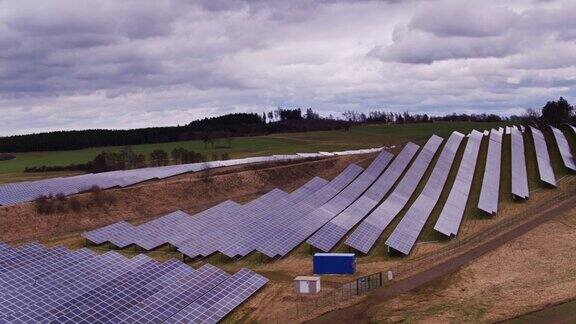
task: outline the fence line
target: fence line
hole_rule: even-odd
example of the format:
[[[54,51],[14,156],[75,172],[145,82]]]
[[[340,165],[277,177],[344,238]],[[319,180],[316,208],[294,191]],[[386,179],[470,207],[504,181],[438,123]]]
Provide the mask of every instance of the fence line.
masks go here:
[[[279,312],[272,318],[268,318],[267,322],[283,323],[305,318],[323,309],[327,310],[359,297],[379,288],[392,284],[394,280],[401,276],[409,274],[413,270],[426,268],[449,255],[454,255],[454,251],[465,245],[473,245],[483,242],[486,238],[493,237],[503,232],[515,223],[520,224],[531,219],[534,213],[530,208],[526,209],[504,219],[480,232],[468,236],[462,235],[454,239],[447,245],[431,252],[411,259],[406,263],[392,267],[383,271],[360,277],[353,281],[346,283],[332,291],[301,300],[297,300],[295,305]],[[568,198],[573,197],[576,192],[576,188],[572,188],[568,191],[563,192],[544,202],[538,204],[538,209],[542,211],[555,206]]]

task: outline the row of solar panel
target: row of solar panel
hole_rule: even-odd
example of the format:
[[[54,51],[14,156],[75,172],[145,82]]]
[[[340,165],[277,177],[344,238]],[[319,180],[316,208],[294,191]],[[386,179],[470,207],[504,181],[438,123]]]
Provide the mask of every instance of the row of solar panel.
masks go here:
[[[216,323],[265,285],[268,279],[248,269],[243,269],[232,275],[210,265],[205,265],[196,270],[179,261],[171,260],[161,263],[142,254],[130,259],[113,251],[99,255],[87,249],[72,251],[61,247],[47,248],[35,243],[13,248],[0,243],[0,283],[2,290],[0,297],[0,322],[5,323],[157,323]]]
[[[303,153],[299,153],[292,155],[279,155],[207,162],[169,166],[107,172],[49,179],[14,183],[0,185],[0,205],[11,205],[31,201],[43,195],[47,196],[60,194],[69,195],[86,191],[95,186],[104,189],[118,187],[122,188],[153,179],[162,179],[185,173],[202,171],[213,168],[263,162],[280,161],[337,155],[365,154],[379,151],[383,148],[366,149],[335,152]]]
[[[193,217],[181,212],[164,216],[154,221],[137,227],[122,222],[84,234],[87,239],[98,244],[108,241],[121,247],[133,244],[149,249],[165,244],[175,245],[181,253],[193,258],[205,257],[217,251],[231,257],[242,257],[256,250],[271,257],[284,256],[307,239],[309,244],[323,251],[331,251],[351,229],[358,225],[345,241],[346,245],[367,254],[385,230],[409,202],[441,146],[444,139],[433,135],[420,151],[418,145],[409,142],[394,160],[389,152],[383,151],[365,171],[353,164],[329,183],[317,177],[291,194],[276,189],[245,205],[227,201]],[[525,199],[529,196],[522,128],[513,126],[484,133],[474,131],[469,134],[456,177],[434,228],[447,236],[457,235],[469,197],[483,135],[488,135],[488,149],[478,208],[492,214],[498,211],[501,164],[502,138],[505,132],[511,134],[512,172],[512,194]],[[464,135],[454,132],[444,145],[424,187],[386,242],[389,247],[404,254],[408,254],[417,240],[443,190]],[[550,165],[546,143],[536,139],[542,133],[531,127],[537,150],[542,158],[538,160],[539,166],[545,161]],[[574,162],[568,143],[562,132],[553,131],[564,159]]]
[[[360,176],[362,169],[353,165],[328,184],[322,184],[316,179],[290,195],[279,190],[275,190],[242,207],[228,201],[194,218],[183,216],[181,212],[163,217],[153,223],[149,223],[136,228],[126,223],[119,223],[85,234],[86,238],[95,243],[111,242],[118,246],[123,247],[133,244],[149,249],[167,243],[177,246],[182,253],[191,257],[206,256],[218,251],[230,256],[243,256],[255,250],[272,257],[285,255],[336,216],[350,207],[366,190],[367,197],[378,195],[383,196],[385,192],[377,193],[383,187],[391,188],[394,183],[388,176],[394,174],[394,179],[398,179],[419,147],[414,144],[408,144],[400,154],[394,166],[382,174],[392,159],[392,154],[383,151]],[[432,159],[435,150],[443,140],[439,137],[433,137],[425,149],[427,162]],[[187,228],[174,239],[168,229],[176,226],[171,220],[174,216],[180,218],[179,229]],[[192,218],[197,223],[204,219],[203,215],[217,215],[203,225],[193,224]],[[311,193],[306,195],[298,194],[307,189]],[[300,197],[300,199],[285,199],[286,196]],[[222,210],[222,206],[229,206],[229,211]],[[426,169],[425,165],[419,172],[423,174]],[[430,147],[435,147],[432,153]],[[376,198],[375,203],[381,199]]]

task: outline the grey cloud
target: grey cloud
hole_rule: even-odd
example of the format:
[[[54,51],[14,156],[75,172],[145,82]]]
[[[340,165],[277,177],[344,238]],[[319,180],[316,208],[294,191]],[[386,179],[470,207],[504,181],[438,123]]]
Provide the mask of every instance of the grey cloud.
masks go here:
[[[52,0],[40,6],[33,0],[5,0],[0,2],[0,135],[38,130],[104,127],[117,128],[178,124],[195,118],[236,111],[263,111],[278,106],[314,107],[325,115],[349,109],[367,110],[372,107],[433,113],[461,110],[506,112],[525,106],[533,107],[560,95],[576,100],[574,48],[575,22],[569,13],[576,10],[570,1],[548,2],[516,0],[507,7],[497,0],[478,2],[413,0],[407,1],[228,1],[142,0],[112,1]]]
[[[403,63],[420,64],[429,64],[435,61],[440,61],[450,59],[461,59],[499,57],[505,57],[518,52],[521,48],[522,43],[521,40],[511,36],[497,36],[478,38],[456,37],[444,38],[428,33],[410,29],[406,29],[403,31],[396,31],[393,45],[386,46],[376,46],[369,54],[383,60]]]
[[[472,37],[477,37],[498,36],[505,33],[520,23],[521,17],[520,15],[503,6],[490,6],[482,5],[482,2],[460,1],[445,1],[425,5],[417,12],[412,20],[409,24],[410,28],[429,32],[441,37],[449,36]]]

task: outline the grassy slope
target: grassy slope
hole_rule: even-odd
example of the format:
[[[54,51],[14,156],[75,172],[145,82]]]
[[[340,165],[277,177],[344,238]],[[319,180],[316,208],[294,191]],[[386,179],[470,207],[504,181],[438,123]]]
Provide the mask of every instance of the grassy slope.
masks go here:
[[[500,214],[493,218],[478,211],[477,205],[488,146],[488,138],[484,137],[480,150],[469,200],[466,207],[465,216],[461,230],[461,234],[468,232],[467,228],[474,230],[475,224],[480,221],[494,223],[507,216],[511,206],[527,203],[513,202],[510,191],[510,175],[511,171],[510,160],[510,137],[506,134],[503,145],[500,200]],[[387,256],[384,242],[414,200],[417,195],[422,189],[443,147],[440,147],[430,167],[409,203],[383,234],[377,245],[368,256],[358,259],[359,264],[382,261],[391,261],[406,262],[416,255],[422,244],[416,246],[410,258],[391,258]],[[216,255],[204,260],[225,268],[230,271],[235,270],[241,266],[261,267],[261,271],[274,280],[291,284],[291,277],[289,272],[280,266],[265,273],[263,269],[276,263],[261,265],[261,255],[255,254],[238,261],[227,260],[220,255]],[[524,136],[530,191],[543,190],[544,186],[540,183],[536,164],[532,136],[525,132]],[[439,239],[433,228],[441,208],[437,206],[432,213],[419,239],[419,243]],[[560,157],[555,146],[555,141],[546,133],[549,150],[556,175],[558,179],[566,174],[566,170],[562,166]],[[349,135],[347,144],[355,141],[353,137],[362,136],[365,143],[372,143],[377,133],[382,132],[381,127],[369,126],[374,128],[356,130]],[[443,205],[455,176],[466,142],[463,140],[440,200],[439,206]],[[324,140],[329,142],[330,138],[324,139],[325,134],[330,132],[295,134],[289,134],[284,136],[293,136],[300,141],[310,141],[316,145]],[[310,252],[308,244],[303,244],[286,259],[291,260],[309,259]],[[409,135],[402,135],[421,144],[429,135],[422,131],[420,136],[415,128]],[[162,251],[154,251],[148,255],[164,260],[170,257],[179,257],[177,253]],[[576,147],[576,135],[570,132],[564,131],[574,151]],[[348,251],[341,241],[335,251]],[[445,132],[440,129],[436,133],[448,138],[450,131]],[[270,276],[277,273],[278,279]],[[530,203],[537,202],[534,197]],[[134,254],[134,252],[123,251],[129,254]],[[485,128],[474,125],[479,129]]]
[[[178,147],[182,147],[203,153],[209,158],[214,154],[228,153],[233,158],[240,157],[303,152],[330,151],[372,147],[386,145],[402,144],[409,140],[421,143],[434,133],[440,136],[447,137],[454,129],[464,133],[469,131],[473,128],[486,129],[499,125],[492,123],[480,123],[456,122],[451,123],[416,124],[404,125],[364,125],[352,128],[351,132],[333,131],[277,134],[266,136],[235,138],[232,142],[232,148],[225,148],[217,149],[205,148],[201,141],[191,141],[138,145],[131,147],[135,152],[147,155],[155,149],[162,149],[169,151]],[[33,178],[57,176],[65,175],[70,173],[53,173],[31,174],[23,173],[24,168],[29,166],[54,165],[65,165],[73,163],[84,163],[92,159],[100,152],[104,150],[118,150],[120,147],[100,147],[88,149],[69,151],[18,153],[15,159],[0,162],[0,183],[18,181]]]

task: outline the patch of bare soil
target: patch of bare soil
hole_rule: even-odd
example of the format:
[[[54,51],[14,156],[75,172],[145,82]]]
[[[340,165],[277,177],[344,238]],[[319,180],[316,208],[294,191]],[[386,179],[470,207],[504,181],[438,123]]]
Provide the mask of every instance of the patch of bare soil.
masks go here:
[[[526,234],[477,259],[452,275],[435,281],[418,290],[400,296],[371,307],[367,315],[371,322],[392,322],[403,321],[428,323],[443,322],[494,322],[514,317],[576,298],[576,267],[573,261],[576,256],[576,209],[558,219],[546,223]]]
[[[19,242],[65,235],[71,233],[93,229],[123,220],[139,223],[176,210],[183,210],[192,214],[208,208],[228,199],[234,200],[241,203],[254,198],[276,187],[290,192],[317,175],[330,180],[351,163],[366,167],[376,154],[342,156],[311,161],[284,164],[267,164],[217,169],[213,171],[188,174],[160,181],[151,181],[127,188],[107,191],[115,198],[115,202],[104,207],[94,207],[82,209],[79,213],[74,211],[44,215],[38,214],[33,203],[22,204],[15,206],[0,207],[0,241],[9,242]],[[90,194],[81,194],[76,196],[85,204],[90,200]]]

